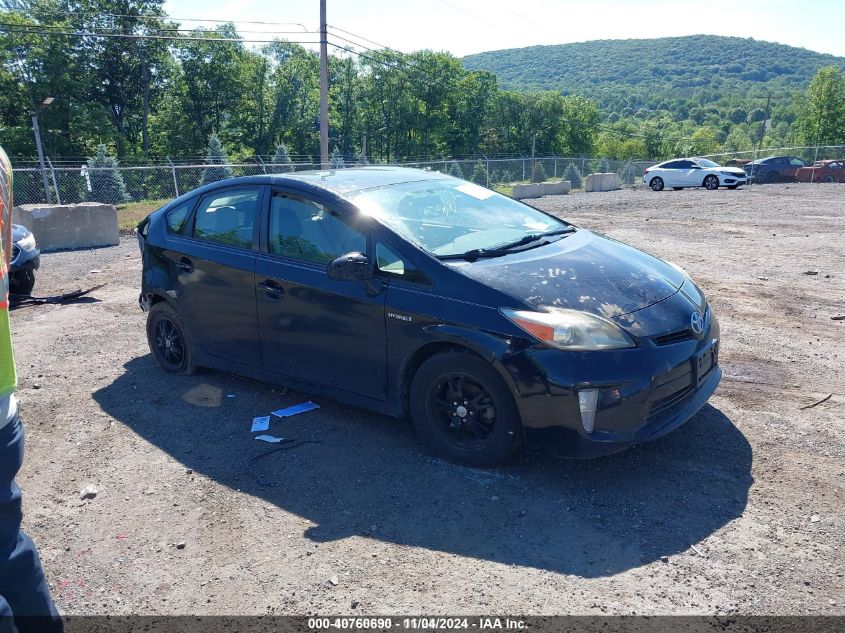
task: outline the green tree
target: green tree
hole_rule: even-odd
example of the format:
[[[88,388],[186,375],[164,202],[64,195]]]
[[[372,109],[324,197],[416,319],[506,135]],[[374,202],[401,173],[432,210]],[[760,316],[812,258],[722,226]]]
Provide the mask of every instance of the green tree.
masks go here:
[[[597,173],[607,173],[611,172],[609,160],[604,156],[599,162],[597,168]]]
[[[582,185],[582,176],[578,168],[574,162],[570,162],[565,172],[564,179],[570,182],[573,189],[580,189]]]
[[[457,178],[464,179],[463,172],[458,162],[452,161],[448,171],[448,175]]]
[[[117,170],[119,163],[115,157],[107,155],[106,146],[102,144],[97,147],[96,155],[88,159],[87,163],[91,185],[91,191],[86,194],[86,200],[112,204],[117,204],[125,202],[129,199],[122,174]]]
[[[220,137],[216,134],[210,134],[208,140],[206,163],[211,166],[207,167],[202,171],[201,180],[201,184],[204,185],[233,177],[232,170],[228,165],[229,161],[221,142]]]
[[[845,142],[845,74],[835,66],[826,66],[817,71],[806,92],[805,105],[797,121],[800,136],[807,145],[833,145]]]
[[[486,186],[488,181],[488,176],[486,167],[484,163],[479,160],[474,166],[470,179],[473,182],[480,185]]]
[[[289,172],[293,171],[294,167],[284,143],[281,142],[277,145],[275,153],[271,161],[274,166],[274,171]]]

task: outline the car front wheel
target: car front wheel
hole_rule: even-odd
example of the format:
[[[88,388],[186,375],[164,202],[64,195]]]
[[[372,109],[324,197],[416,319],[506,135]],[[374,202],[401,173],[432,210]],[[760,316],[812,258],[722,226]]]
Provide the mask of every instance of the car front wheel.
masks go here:
[[[719,188],[719,178],[713,175],[708,175],[703,182],[703,186],[708,190],[715,190]]]
[[[188,375],[193,374],[196,368],[192,360],[191,347],[187,332],[183,322],[177,311],[166,302],[158,302],[151,307],[147,320],[147,331],[148,343],[152,353],[160,367],[168,373]]]
[[[664,183],[663,179],[659,177],[654,177],[650,182],[650,186],[653,191],[662,191],[664,188]]]
[[[9,288],[10,294],[16,295],[27,296],[31,295],[33,289],[35,284],[35,271],[31,268],[24,268],[9,277]]]
[[[475,466],[490,465],[501,462],[516,452],[522,443],[521,421],[509,388],[494,368],[485,360],[468,352],[451,351],[434,355],[422,364],[414,377],[410,392],[410,411],[415,427],[426,444],[435,453],[453,461]]]

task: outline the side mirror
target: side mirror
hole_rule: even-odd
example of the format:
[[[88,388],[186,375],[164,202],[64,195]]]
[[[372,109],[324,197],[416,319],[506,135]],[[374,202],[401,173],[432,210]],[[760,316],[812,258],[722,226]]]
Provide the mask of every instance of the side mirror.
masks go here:
[[[372,276],[372,271],[370,267],[368,258],[365,255],[358,252],[351,252],[336,258],[327,264],[327,275],[330,279],[344,281],[369,280]]]

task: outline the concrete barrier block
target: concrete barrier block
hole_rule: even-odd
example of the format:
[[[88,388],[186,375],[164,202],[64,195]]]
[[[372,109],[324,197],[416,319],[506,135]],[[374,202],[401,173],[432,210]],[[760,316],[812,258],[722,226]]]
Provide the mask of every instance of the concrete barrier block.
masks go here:
[[[563,195],[568,194],[571,190],[571,185],[570,181],[562,181],[560,182],[552,182],[542,183],[541,187],[542,191],[542,195]]]
[[[532,198],[537,198],[542,196],[542,185],[538,183],[532,183],[530,184],[526,184],[514,185],[512,191],[512,197],[518,200]]]
[[[40,204],[24,205],[13,208],[13,222],[24,225],[32,232],[41,251],[49,251],[115,245],[119,243],[119,235],[116,209],[113,205],[97,203],[82,203],[66,205],[46,205]]]
[[[615,173],[599,173],[587,175],[585,185],[585,192],[589,192],[610,191],[620,189],[621,185],[621,181],[619,175]]]

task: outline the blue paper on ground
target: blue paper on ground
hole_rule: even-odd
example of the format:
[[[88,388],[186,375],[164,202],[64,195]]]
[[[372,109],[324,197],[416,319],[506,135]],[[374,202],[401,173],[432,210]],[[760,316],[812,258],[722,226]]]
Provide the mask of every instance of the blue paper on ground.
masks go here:
[[[255,432],[264,431],[268,430],[270,425],[270,416],[262,416],[260,417],[255,417],[252,423],[251,432]]]
[[[315,409],[320,407],[309,400],[308,402],[302,403],[283,409],[277,410],[272,412],[273,415],[279,417],[288,417]]]

